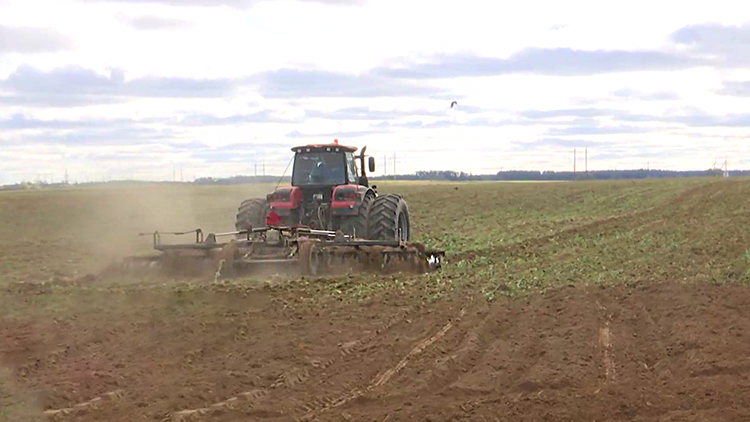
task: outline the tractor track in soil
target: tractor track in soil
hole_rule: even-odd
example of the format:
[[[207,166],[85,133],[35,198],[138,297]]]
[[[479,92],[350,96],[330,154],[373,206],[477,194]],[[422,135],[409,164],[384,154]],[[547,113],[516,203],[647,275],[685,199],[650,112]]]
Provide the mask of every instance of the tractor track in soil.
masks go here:
[[[411,360],[421,354],[428,348],[443,338],[450,329],[453,328],[455,322],[460,320],[465,315],[465,309],[462,309],[456,320],[450,321],[445,325],[436,333],[430,337],[423,339],[419,342],[394,366],[386,369],[373,378],[367,386],[363,388],[355,388],[348,391],[341,395],[324,397],[302,407],[305,413],[300,417],[295,417],[295,420],[305,421],[317,418],[325,411],[335,408],[340,407],[365,395],[373,392],[389,383],[394,376],[407,367]]]
[[[323,373],[334,369],[339,365],[356,363],[357,356],[371,347],[371,343],[381,335],[408,318],[408,311],[393,317],[366,337],[338,345],[340,351],[325,358],[313,360],[309,368],[299,369],[282,373],[268,388],[262,388],[240,393],[225,400],[203,408],[182,410],[171,413],[166,419],[176,422],[199,420],[203,418],[237,410],[239,404],[247,404],[258,400],[262,400],[274,395],[283,394],[286,390],[302,386],[309,380],[314,380],[324,377]],[[310,411],[320,403],[314,403],[300,406],[304,411]],[[331,401],[323,401],[322,404],[329,404]]]

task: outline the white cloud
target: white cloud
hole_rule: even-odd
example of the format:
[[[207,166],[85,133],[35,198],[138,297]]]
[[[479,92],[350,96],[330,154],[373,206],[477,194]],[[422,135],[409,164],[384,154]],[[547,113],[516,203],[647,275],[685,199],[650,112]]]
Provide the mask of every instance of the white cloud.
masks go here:
[[[233,8],[243,9],[252,7],[264,1],[265,0],[82,0],[88,3],[109,3],[132,4],[160,4],[173,6],[202,7],[221,7],[225,6]],[[342,5],[359,5],[364,4],[365,0],[297,0],[306,2],[337,6]]]
[[[119,12],[116,16],[119,21],[124,24],[138,30],[163,30],[183,28],[191,26],[190,22],[178,19],[147,15],[135,16],[129,16]]]
[[[51,53],[71,49],[73,44],[67,37],[53,30],[46,28],[18,27],[0,25],[0,54],[5,53]]]
[[[572,165],[570,150],[577,145],[590,147],[590,168],[621,167],[647,161],[669,168],[708,167],[716,154],[740,157],[748,152],[750,90],[749,5],[726,0],[703,3],[673,0],[618,3],[578,0],[563,3],[543,0],[506,4],[469,0],[460,3],[419,0],[219,0],[0,0],[0,184],[36,175],[33,167],[62,176],[64,169],[92,178],[122,175],[161,179],[171,177],[173,164],[188,166],[201,175],[225,176],[254,169],[254,162],[264,162],[268,173],[284,171],[293,144],[335,137],[367,149],[379,160],[396,152],[399,171],[449,169],[479,172],[502,168],[567,169]],[[455,110],[448,107],[454,98],[460,104]]]

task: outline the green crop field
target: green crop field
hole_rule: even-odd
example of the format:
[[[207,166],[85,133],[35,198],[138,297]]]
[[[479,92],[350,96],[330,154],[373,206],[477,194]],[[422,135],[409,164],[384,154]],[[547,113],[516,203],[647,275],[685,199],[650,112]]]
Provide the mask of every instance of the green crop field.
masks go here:
[[[489,279],[513,289],[572,283],[604,283],[641,279],[694,277],[701,280],[744,279],[737,271],[743,264],[746,237],[741,230],[747,209],[742,196],[750,184],[745,180],[677,179],[663,180],[563,183],[519,183],[489,182],[472,183],[404,182],[379,182],[379,191],[403,193],[409,204],[415,240],[448,251],[450,262],[444,274],[474,280],[477,274],[493,275]],[[0,193],[0,241],[2,281],[44,281],[96,271],[116,257],[150,251],[150,237],[137,237],[141,232],[189,230],[200,227],[207,232],[231,231],[238,202],[248,197],[265,195],[274,185],[257,185],[209,186],[173,185],[14,192]],[[713,256],[712,250],[732,251],[730,255]]]

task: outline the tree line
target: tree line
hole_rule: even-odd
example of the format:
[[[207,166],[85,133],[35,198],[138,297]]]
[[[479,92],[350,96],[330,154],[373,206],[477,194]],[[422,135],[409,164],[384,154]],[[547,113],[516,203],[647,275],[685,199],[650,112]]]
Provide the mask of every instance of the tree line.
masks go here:
[[[465,172],[444,170],[418,171],[412,174],[407,174],[392,176],[369,176],[369,180],[446,181],[554,181],[587,180],[634,179],[657,178],[698,177],[723,177],[723,171],[718,169],[706,170],[682,171],[637,169],[635,170],[603,170],[584,172],[561,171],[563,172],[547,171],[515,170],[501,171],[494,174],[473,174]],[[65,183],[22,183],[0,186],[0,190],[46,189],[56,188],[64,188],[72,185],[79,186],[149,184],[178,184],[184,182],[163,181],[159,182],[128,180],[115,180],[107,182],[93,182],[69,184]],[[289,184],[291,181],[289,175],[282,178],[278,176],[250,176],[238,175],[230,177],[222,178],[204,177],[196,179],[191,183],[199,185],[225,185],[255,183],[272,183]],[[750,170],[738,170],[729,172],[729,176],[750,176]]]
[[[584,180],[633,179],[691,177],[723,177],[723,171],[715,169],[709,170],[680,171],[664,170],[635,169],[633,170],[602,170],[583,172],[561,171],[541,171],[519,170],[500,171],[494,174],[474,174],[458,171],[418,171],[413,174],[371,177],[372,180],[421,180],[444,181],[490,181],[494,180],[505,181],[551,181]],[[729,171],[729,176],[745,176],[750,175],[750,170]]]

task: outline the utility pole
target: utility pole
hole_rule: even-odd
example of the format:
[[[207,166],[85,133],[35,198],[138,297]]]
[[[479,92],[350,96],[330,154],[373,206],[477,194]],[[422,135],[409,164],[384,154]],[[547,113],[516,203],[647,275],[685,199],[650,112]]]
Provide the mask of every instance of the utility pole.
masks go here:
[[[396,154],[394,151],[393,158],[393,169],[394,181],[396,178]]]
[[[573,170],[575,174],[576,172],[576,148],[574,148],[574,166]]]
[[[585,171],[586,175],[588,173],[587,164],[587,146],[585,149]]]
[[[725,178],[729,176],[728,167],[728,157],[725,157],[724,170],[724,176]]]
[[[387,176],[387,157],[385,153],[384,155],[383,168],[384,176]]]

